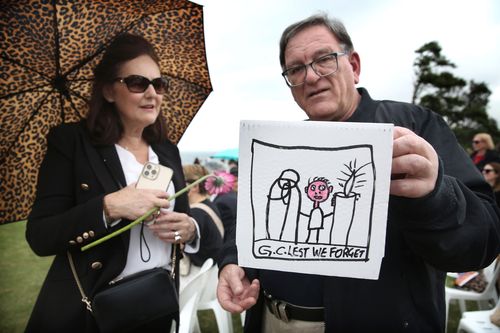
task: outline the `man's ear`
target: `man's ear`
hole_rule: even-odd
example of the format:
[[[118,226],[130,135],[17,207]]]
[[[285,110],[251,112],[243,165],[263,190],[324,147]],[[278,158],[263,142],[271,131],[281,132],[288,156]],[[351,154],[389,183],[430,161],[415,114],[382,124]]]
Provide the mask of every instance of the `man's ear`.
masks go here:
[[[333,186],[329,186],[328,189],[330,194],[333,190]]]
[[[103,86],[103,96],[106,101],[110,103],[113,103],[114,101],[114,95],[113,90],[111,85],[107,84]]]
[[[353,72],[354,82],[355,84],[359,83],[360,74],[361,70],[360,56],[359,55],[356,51],[353,51],[349,56],[349,61],[351,65]]]

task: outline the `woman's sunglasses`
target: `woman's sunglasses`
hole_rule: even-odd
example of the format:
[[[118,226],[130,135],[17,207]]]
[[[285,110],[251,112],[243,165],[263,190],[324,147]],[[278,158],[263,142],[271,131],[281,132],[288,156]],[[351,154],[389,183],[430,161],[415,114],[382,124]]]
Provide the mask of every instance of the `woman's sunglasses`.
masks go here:
[[[495,172],[495,170],[493,169],[489,169],[485,168],[481,171],[484,173],[489,174],[491,172]]]
[[[129,91],[133,93],[143,93],[149,86],[151,84],[157,94],[165,94],[167,91],[169,82],[166,78],[162,77],[156,78],[150,81],[148,78],[138,75],[131,75],[124,78],[117,77],[115,80],[121,83],[125,83]]]

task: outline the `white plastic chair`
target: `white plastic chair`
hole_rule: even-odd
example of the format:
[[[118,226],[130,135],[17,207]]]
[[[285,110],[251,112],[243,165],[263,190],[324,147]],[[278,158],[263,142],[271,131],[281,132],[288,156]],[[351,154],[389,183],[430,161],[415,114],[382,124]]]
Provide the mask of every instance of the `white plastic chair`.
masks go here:
[[[446,323],[448,320],[449,305],[452,299],[458,300],[461,314],[466,311],[465,301],[476,301],[481,311],[489,309],[489,300],[496,304],[498,300],[498,294],[496,288],[496,282],[500,272],[500,263],[496,268],[495,266],[496,260],[483,270],[483,273],[488,283],[484,291],[480,293],[474,291],[470,291],[449,287],[445,287],[446,315]]]
[[[457,332],[478,333],[488,332],[495,333],[500,333],[500,327],[497,326],[490,321],[490,315],[498,308],[500,308],[500,302],[497,302],[495,309],[480,311],[476,311],[464,312],[460,321]]]
[[[218,280],[218,267],[214,264],[207,273],[208,277],[205,290],[203,291],[198,304],[197,310],[211,310],[214,312],[217,323],[219,333],[233,333],[232,317],[230,313],[224,310],[220,305],[217,299],[216,295],[216,291]],[[200,326],[199,325],[195,325],[195,328]],[[194,332],[199,333],[199,330]]]
[[[179,299],[180,322],[179,329],[179,333],[190,333],[199,329],[197,318],[197,307],[202,291],[206,288],[206,284],[208,276],[207,272],[214,265],[213,259],[209,258],[204,262],[196,276],[188,283],[183,288],[180,292]],[[175,332],[175,326],[173,326],[170,332]]]

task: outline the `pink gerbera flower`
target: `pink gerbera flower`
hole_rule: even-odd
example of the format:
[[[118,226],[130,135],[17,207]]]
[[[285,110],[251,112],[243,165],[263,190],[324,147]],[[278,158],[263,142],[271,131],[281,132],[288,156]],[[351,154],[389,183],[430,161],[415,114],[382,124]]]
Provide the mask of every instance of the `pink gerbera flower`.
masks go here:
[[[208,178],[205,183],[205,188],[211,195],[215,195],[222,194],[230,192],[233,188],[235,180],[235,176],[231,174],[226,172],[219,171],[214,173],[214,176]]]

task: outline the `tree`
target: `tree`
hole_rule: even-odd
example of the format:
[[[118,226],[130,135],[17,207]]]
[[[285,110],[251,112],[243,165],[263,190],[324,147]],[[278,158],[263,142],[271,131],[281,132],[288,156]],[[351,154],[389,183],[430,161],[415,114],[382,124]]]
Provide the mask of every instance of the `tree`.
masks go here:
[[[413,64],[415,77],[412,102],[428,108],[443,116],[464,148],[470,148],[470,142],[475,133],[482,132],[487,132],[498,142],[500,135],[496,121],[488,116],[487,109],[491,92],[484,82],[467,81],[454,75],[451,71],[457,66],[443,55],[441,46],[435,40],[424,45],[415,51],[418,55]]]

